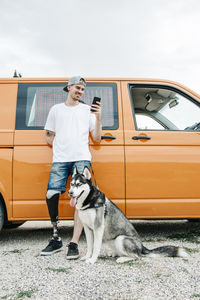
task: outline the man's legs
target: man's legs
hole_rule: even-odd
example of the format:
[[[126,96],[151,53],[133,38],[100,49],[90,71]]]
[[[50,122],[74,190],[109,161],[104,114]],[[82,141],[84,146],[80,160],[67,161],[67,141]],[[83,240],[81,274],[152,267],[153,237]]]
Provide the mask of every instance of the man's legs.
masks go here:
[[[58,235],[57,223],[58,221],[58,207],[59,197],[61,192],[65,191],[66,187],[66,183],[68,176],[71,171],[72,175],[75,167],[76,167],[79,173],[83,172],[85,166],[90,169],[90,161],[76,161],[78,162],[64,163],[53,163],[50,174],[49,179],[46,198],[48,209],[52,224],[53,228],[53,235],[51,240],[49,244],[46,248],[42,250],[41,255],[49,255],[54,253],[60,250],[62,246],[62,242]],[[79,217],[77,209],[75,210],[74,219],[74,226],[73,235],[71,241],[68,245],[67,259],[75,259],[79,257],[78,247],[78,243],[80,236],[82,232],[83,226]]]
[[[72,165],[72,163],[53,163],[50,174],[46,197],[46,200],[49,213],[51,221],[53,228],[53,233],[52,238],[46,248],[41,251],[41,255],[50,255],[61,250],[62,246],[62,242],[58,235],[58,230],[57,226],[58,222],[58,206],[59,198],[61,191],[65,191],[66,186],[66,182],[69,172],[70,168]]]

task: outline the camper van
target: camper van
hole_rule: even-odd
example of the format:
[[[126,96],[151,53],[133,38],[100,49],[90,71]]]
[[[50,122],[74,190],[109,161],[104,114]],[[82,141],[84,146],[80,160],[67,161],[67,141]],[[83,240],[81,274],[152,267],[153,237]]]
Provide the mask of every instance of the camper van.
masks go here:
[[[90,138],[89,142],[92,155],[92,166],[98,187],[131,219],[200,219],[200,96],[184,86],[170,81],[154,79],[86,78],[87,86],[82,100],[87,104],[91,105],[94,96],[100,97],[102,105],[102,124],[103,128],[101,143],[96,143]],[[44,127],[49,110],[54,104],[65,102],[67,94],[63,90],[68,78],[14,78],[12,79],[0,79],[0,228],[14,228],[29,220],[49,220],[49,216],[46,201],[46,191],[52,160],[52,148],[46,143]],[[59,220],[73,220],[74,208],[70,207],[68,192],[61,195],[59,202]]]

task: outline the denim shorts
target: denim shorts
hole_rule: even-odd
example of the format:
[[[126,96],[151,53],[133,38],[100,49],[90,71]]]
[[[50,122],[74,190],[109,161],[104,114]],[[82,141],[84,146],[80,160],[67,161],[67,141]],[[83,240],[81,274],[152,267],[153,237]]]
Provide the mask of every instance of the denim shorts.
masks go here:
[[[62,193],[66,191],[66,186],[67,180],[69,175],[73,174],[74,168],[77,167],[78,172],[81,173],[83,172],[85,166],[89,168],[90,169],[91,162],[87,160],[80,160],[82,161],[68,162],[54,162],[52,165],[49,177],[49,180],[47,190],[57,190],[61,192]]]

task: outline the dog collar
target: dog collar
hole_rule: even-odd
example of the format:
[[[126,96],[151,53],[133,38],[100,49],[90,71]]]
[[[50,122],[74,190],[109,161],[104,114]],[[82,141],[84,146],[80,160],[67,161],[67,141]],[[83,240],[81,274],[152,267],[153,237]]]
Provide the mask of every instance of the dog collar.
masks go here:
[[[89,208],[90,204],[87,204],[87,205],[81,208],[80,209],[80,210],[84,210],[90,208],[90,206]]]
[[[96,203],[95,205],[94,203],[94,208],[98,208],[103,206],[105,204],[103,203]]]
[[[104,205],[104,203],[96,203],[92,206],[90,206],[90,204],[87,205],[80,209],[80,210],[84,210],[92,208],[97,208],[105,206]]]

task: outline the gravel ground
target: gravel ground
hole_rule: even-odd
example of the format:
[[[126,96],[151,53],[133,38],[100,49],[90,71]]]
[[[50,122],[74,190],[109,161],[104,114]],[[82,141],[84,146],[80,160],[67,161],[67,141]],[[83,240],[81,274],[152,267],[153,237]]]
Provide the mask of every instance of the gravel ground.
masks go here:
[[[49,257],[42,257],[38,255],[39,251],[46,246],[47,242],[51,235],[51,227],[50,222],[27,222],[17,229],[4,230],[0,232],[0,299],[39,299],[43,300],[68,299],[129,299],[133,300],[178,299],[182,300],[193,299],[200,299],[200,240],[199,235],[200,223],[193,223],[186,220],[178,221],[141,221],[133,221],[133,223],[140,235],[146,247],[151,248],[166,244],[177,245],[188,248],[190,255],[188,259],[159,257],[160,258],[146,258],[138,259],[132,262],[121,264],[117,264],[114,258],[105,258],[103,248],[101,256],[95,265],[89,265],[79,260],[69,261],[65,260],[65,246],[69,241],[72,235],[73,227],[73,221],[60,222],[59,227],[59,231],[64,243],[64,250]],[[79,249],[81,256],[85,253],[86,244],[84,234],[83,234],[80,241]]]

